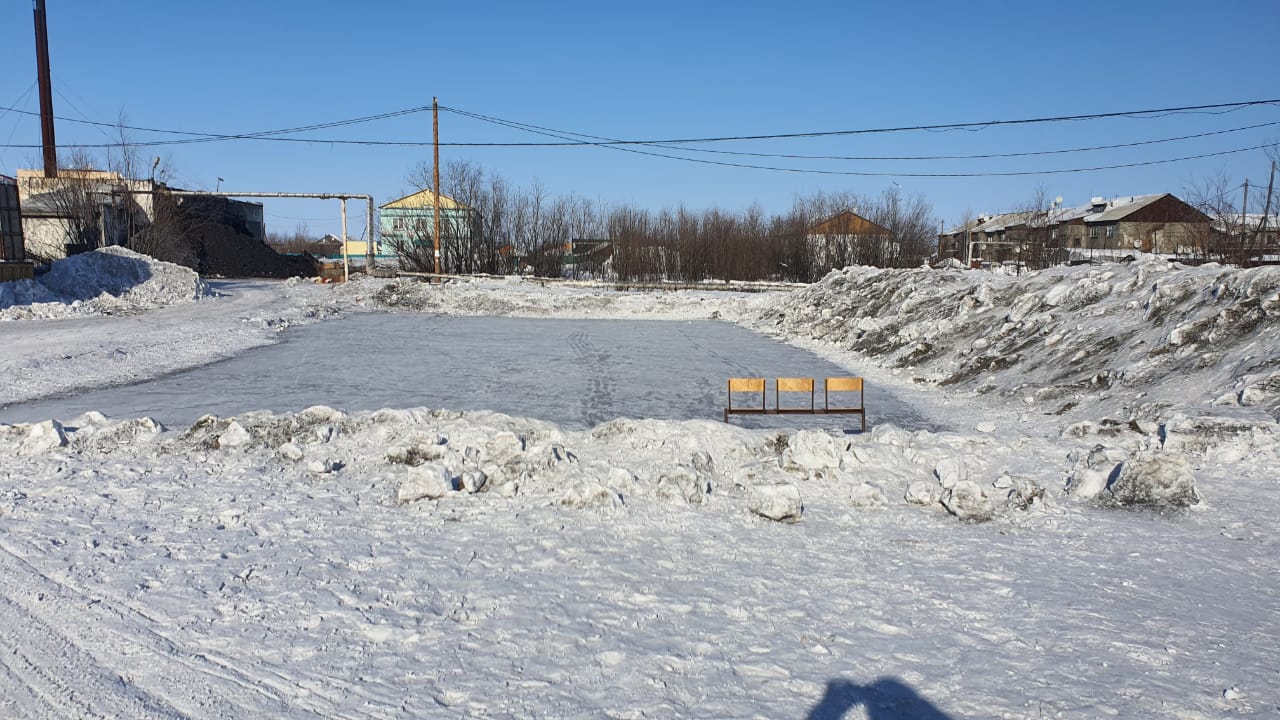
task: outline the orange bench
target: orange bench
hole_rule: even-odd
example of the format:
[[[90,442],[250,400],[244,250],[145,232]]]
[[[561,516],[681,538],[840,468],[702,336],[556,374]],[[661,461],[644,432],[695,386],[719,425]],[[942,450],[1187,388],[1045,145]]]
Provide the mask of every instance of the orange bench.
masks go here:
[[[829,377],[824,379],[824,406],[817,408],[815,398],[815,382],[813,378],[775,378],[775,401],[773,409],[767,408],[766,378],[728,378],[728,401],[723,414],[724,422],[728,422],[730,415],[741,414],[856,414],[860,416],[862,432],[866,430],[864,385],[862,377]],[[733,406],[734,393],[758,393],[760,397],[760,406]],[[831,405],[831,393],[858,392],[858,405]],[[809,393],[808,407],[783,404],[783,394]]]

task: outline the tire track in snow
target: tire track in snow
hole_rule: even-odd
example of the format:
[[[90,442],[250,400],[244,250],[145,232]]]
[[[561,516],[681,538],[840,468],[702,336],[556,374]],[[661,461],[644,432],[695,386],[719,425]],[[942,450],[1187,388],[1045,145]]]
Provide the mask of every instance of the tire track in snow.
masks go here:
[[[181,713],[131,684],[121,675],[100,664],[87,650],[45,621],[41,606],[58,606],[55,614],[64,627],[74,616],[64,599],[47,593],[49,583],[39,576],[22,578],[15,558],[6,550],[0,553],[0,585],[4,590],[0,597],[0,661],[4,674],[15,681],[11,686],[22,687],[24,698],[9,698],[10,717],[106,717],[161,718],[182,717]]]
[[[11,698],[0,706],[11,717],[87,717],[167,718],[192,716],[223,718],[294,715],[300,711],[264,688],[265,682],[206,655],[189,653],[150,628],[148,619],[101,597],[95,597],[57,581],[30,565],[4,543],[0,543],[0,674],[13,679],[7,686],[24,688],[25,699]],[[144,686],[164,692],[160,698]]]

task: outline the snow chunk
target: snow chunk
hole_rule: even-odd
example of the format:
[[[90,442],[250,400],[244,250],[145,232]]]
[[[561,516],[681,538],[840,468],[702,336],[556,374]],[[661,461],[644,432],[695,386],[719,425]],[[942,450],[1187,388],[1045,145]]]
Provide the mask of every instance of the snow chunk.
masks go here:
[[[840,453],[832,436],[822,430],[799,430],[790,440],[787,448],[783,454],[782,463],[784,468],[812,471],[836,468],[840,463]]]
[[[1047,496],[1044,488],[1032,481],[1012,477],[1005,472],[992,483],[994,490],[993,497],[997,497],[1003,493],[1005,497],[1005,507],[1010,509],[1027,510],[1038,503],[1045,503]]]
[[[490,438],[485,447],[488,459],[498,462],[502,462],[523,452],[525,448],[524,440],[511,431],[500,431]]]
[[[333,472],[335,468],[334,463],[328,459],[321,459],[317,458],[310,461],[307,465],[308,472],[318,475],[327,474]]]
[[[577,508],[596,508],[603,509],[621,507],[622,499],[617,492],[600,483],[591,481],[581,481],[572,484],[567,488],[560,501],[562,505]]]
[[[943,494],[942,503],[946,509],[958,518],[965,521],[980,522],[991,520],[994,515],[994,508],[987,492],[975,482],[968,480],[958,482]]]
[[[941,487],[948,490],[953,488],[960,482],[967,480],[967,470],[962,457],[952,457],[943,459],[935,466],[934,473],[938,480]]]
[[[1067,483],[1067,491],[1074,496],[1083,499],[1092,499],[1105,490],[1109,482],[1113,479],[1126,455],[1123,451],[1097,445],[1084,457],[1077,460],[1070,472]]]
[[[799,488],[792,484],[782,485],[762,485],[752,487],[748,497],[748,509],[753,513],[772,520],[784,522],[794,522],[800,520],[803,510],[803,506]]]
[[[452,492],[456,489],[452,475],[444,465],[437,463],[428,463],[408,468],[407,476],[401,483],[397,492],[397,500],[401,503],[408,503],[423,499],[438,499]]]
[[[681,465],[674,470],[659,477],[656,489],[657,496],[672,499],[679,498],[691,504],[700,504],[711,491],[710,483],[705,481],[693,470]]]
[[[1121,465],[1119,473],[1107,488],[1116,503],[1128,506],[1172,507],[1183,508],[1198,504],[1200,499],[1194,485],[1194,476],[1186,460],[1181,455],[1143,451],[1136,454]]]
[[[28,456],[41,454],[53,449],[66,446],[68,442],[67,436],[62,424],[55,420],[47,420],[42,422],[29,424],[22,424],[13,427],[19,437],[16,454],[20,456]]]
[[[293,462],[299,462],[304,456],[304,451],[298,446],[291,442],[285,442],[277,448],[277,454],[284,459]]]
[[[907,489],[904,498],[908,503],[925,506],[933,505],[939,502],[941,495],[941,488],[936,482],[924,481],[911,482]]]
[[[236,420],[232,420],[221,434],[217,437],[217,446],[221,449],[226,449],[240,447],[246,444],[250,441],[251,437],[248,431]]]
[[[860,483],[851,487],[848,494],[848,503],[855,508],[878,508],[887,506],[887,500],[883,491],[876,486],[866,483]]]

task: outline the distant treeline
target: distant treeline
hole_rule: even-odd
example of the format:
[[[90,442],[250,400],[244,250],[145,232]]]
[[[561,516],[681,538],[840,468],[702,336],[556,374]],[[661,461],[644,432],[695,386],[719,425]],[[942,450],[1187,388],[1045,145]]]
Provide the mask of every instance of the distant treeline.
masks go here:
[[[619,280],[760,280],[813,281],[832,269],[852,264],[898,267],[918,266],[936,249],[936,224],[930,204],[920,195],[907,196],[895,185],[872,197],[849,193],[821,193],[796,199],[787,213],[769,216],[757,205],[742,211],[694,210],[682,206],[654,211],[626,205],[610,206],[578,196],[550,196],[540,184],[518,190],[499,175],[467,162],[453,162],[442,169],[441,192],[475,211],[468,213],[442,213],[441,244],[442,271],[450,273],[497,273],[526,272],[549,277],[564,276],[571,261],[575,275],[615,278]],[[405,270],[428,271],[434,269],[432,223],[424,221],[393,243]],[[856,234],[814,234],[816,225],[848,210],[884,229]],[[423,162],[409,174],[409,183],[420,190],[431,187],[431,166]]]

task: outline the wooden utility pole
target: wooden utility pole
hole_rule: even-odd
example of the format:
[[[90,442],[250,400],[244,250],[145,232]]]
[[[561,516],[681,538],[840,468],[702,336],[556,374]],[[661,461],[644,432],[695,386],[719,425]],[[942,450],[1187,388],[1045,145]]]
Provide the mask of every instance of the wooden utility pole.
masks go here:
[[[36,49],[42,135],[44,174],[45,178],[56,178],[58,173],[54,124],[51,79],[45,6],[44,0],[34,0],[35,39]]]
[[[1246,178],[1243,185],[1243,194],[1241,218],[1241,229],[1239,237],[1238,255],[1235,261],[1243,266],[1243,257],[1247,256],[1245,248],[1246,243],[1245,234],[1247,231],[1247,206],[1249,194],[1249,180]]]
[[[438,99],[433,96],[433,217],[434,227],[433,238],[434,260],[434,270],[437,275],[441,274],[440,227],[440,184],[438,114]]]
[[[1259,249],[1260,255],[1265,253],[1266,243],[1266,233],[1270,218],[1272,199],[1274,188],[1274,180],[1276,169],[1276,162],[1272,160],[1268,187],[1264,207],[1264,211],[1256,233],[1254,245]]]

